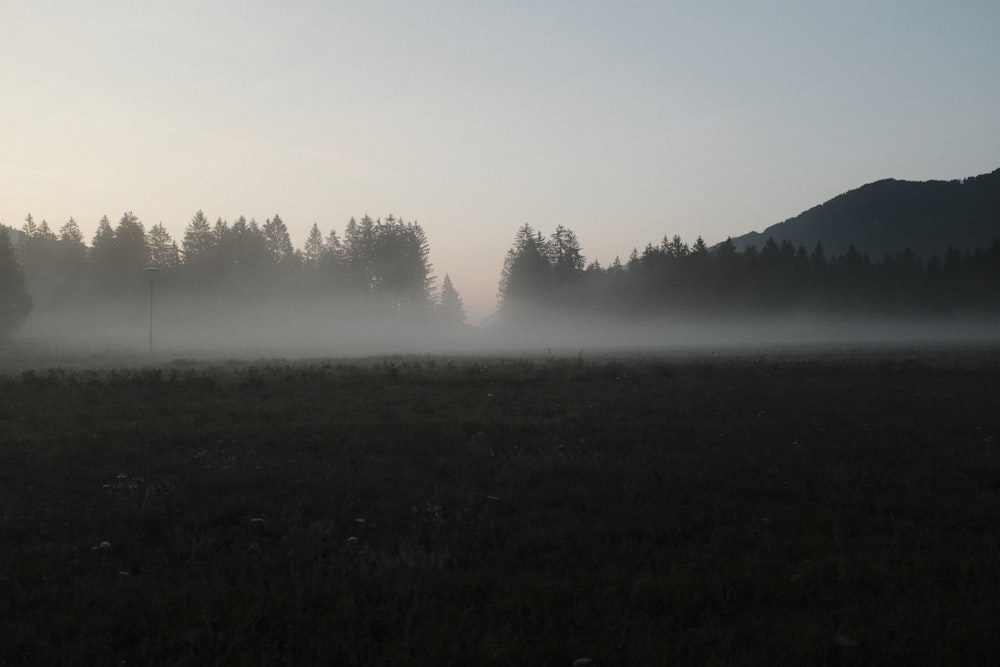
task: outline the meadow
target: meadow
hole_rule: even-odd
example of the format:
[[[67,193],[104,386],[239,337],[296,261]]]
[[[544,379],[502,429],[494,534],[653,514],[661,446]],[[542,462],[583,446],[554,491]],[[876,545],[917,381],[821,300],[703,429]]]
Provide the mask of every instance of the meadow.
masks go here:
[[[1000,351],[982,349],[963,352],[898,350],[867,353],[494,358],[396,357],[348,360],[130,363],[116,368],[36,368],[0,374],[0,664],[237,664],[618,665],[663,664],[989,664],[1000,654]]]

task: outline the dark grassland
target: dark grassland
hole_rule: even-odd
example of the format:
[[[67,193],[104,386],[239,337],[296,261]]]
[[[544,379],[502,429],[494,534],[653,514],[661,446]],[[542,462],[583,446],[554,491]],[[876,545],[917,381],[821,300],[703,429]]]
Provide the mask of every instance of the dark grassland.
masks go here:
[[[198,365],[192,361],[115,371],[39,370],[0,376],[0,664],[426,664],[569,665],[584,657],[593,664],[996,664],[1000,644],[1000,354],[981,354],[806,357],[478,360],[400,358],[364,361]]]

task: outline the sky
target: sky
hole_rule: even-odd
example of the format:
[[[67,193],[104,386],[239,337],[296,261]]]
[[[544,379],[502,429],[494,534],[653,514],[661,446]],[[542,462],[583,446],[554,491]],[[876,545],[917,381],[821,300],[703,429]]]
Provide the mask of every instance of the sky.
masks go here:
[[[540,2],[379,2],[0,1],[0,223],[20,228],[27,213],[57,229],[73,215],[89,241],[103,214],[113,222],[131,210],[148,226],[162,222],[178,242],[197,209],[213,220],[281,216],[300,249],[312,224],[341,233],[349,218],[394,216],[422,224],[437,277],[449,273],[474,323],[493,311],[504,255],[524,222],[548,235],[560,223],[576,232],[588,261],[610,262],[667,235],[716,242],[782,221],[848,190],[881,178],[950,180],[990,172],[1000,167],[1000,2],[901,1],[829,2]]]

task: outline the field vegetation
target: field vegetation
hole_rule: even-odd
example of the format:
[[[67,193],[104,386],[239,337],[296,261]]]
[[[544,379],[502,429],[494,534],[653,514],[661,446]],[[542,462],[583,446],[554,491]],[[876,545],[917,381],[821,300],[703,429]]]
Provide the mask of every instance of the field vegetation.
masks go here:
[[[963,354],[921,353],[502,359],[399,357],[346,361],[175,362],[100,369],[37,368],[0,374],[0,664],[447,664],[522,665],[715,664],[989,664],[1000,655],[1000,382],[1000,353],[982,350]]]

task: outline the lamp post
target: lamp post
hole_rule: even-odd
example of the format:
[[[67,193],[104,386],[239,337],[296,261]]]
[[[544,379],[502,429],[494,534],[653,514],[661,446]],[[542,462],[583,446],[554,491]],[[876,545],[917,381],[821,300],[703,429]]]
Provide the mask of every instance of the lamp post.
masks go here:
[[[153,350],[153,329],[154,277],[159,268],[151,266],[144,269],[149,277],[149,285],[150,289],[149,293],[150,297],[149,306],[149,353],[152,354]]]

